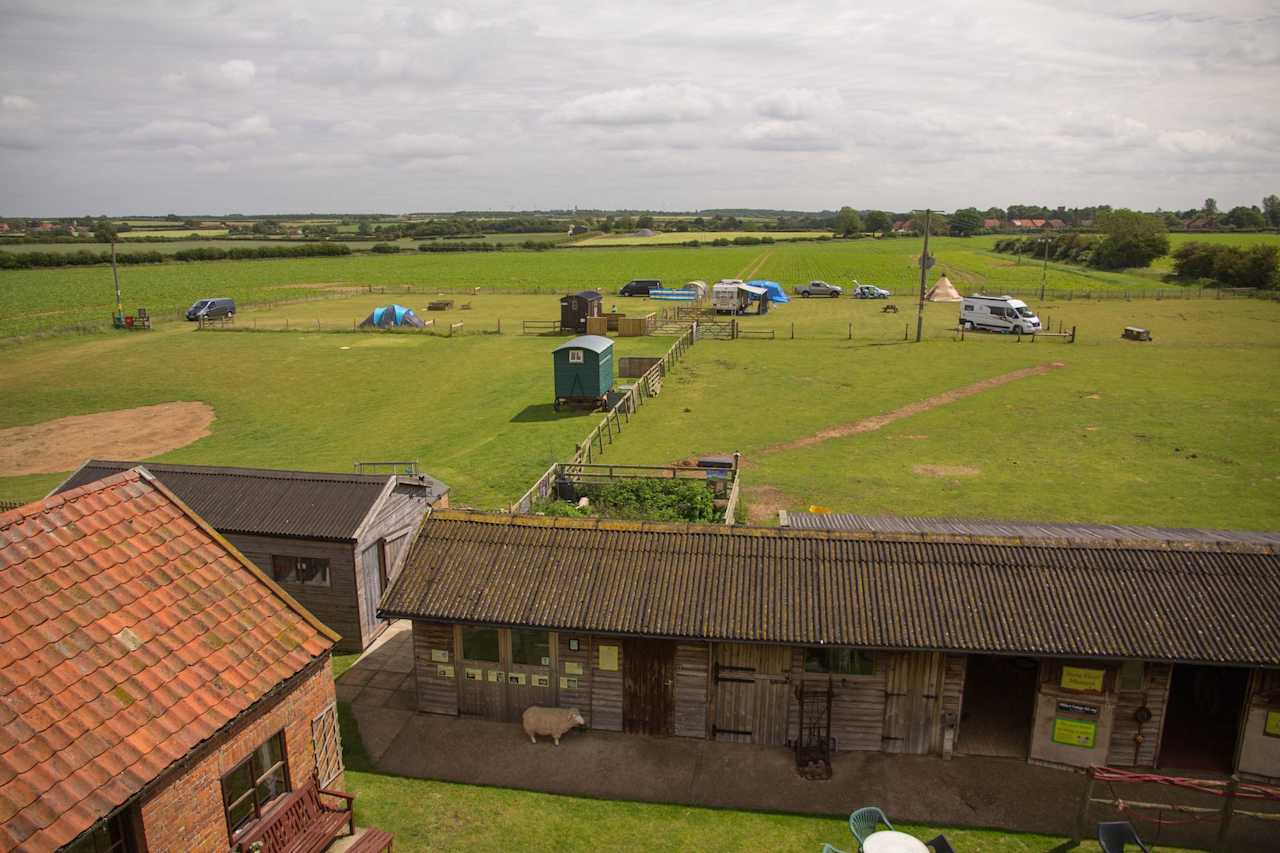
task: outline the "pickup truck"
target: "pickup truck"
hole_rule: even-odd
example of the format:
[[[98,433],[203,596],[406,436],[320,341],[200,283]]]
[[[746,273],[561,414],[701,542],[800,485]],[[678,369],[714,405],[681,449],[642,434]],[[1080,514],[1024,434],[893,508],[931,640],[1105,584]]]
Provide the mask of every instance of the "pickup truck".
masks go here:
[[[852,294],[855,298],[864,299],[880,299],[887,298],[891,295],[890,291],[878,287],[874,285],[864,284],[858,284],[855,288]]]
[[[820,280],[816,280],[795,288],[795,292],[802,297],[820,296],[839,297],[842,292],[842,288]]]

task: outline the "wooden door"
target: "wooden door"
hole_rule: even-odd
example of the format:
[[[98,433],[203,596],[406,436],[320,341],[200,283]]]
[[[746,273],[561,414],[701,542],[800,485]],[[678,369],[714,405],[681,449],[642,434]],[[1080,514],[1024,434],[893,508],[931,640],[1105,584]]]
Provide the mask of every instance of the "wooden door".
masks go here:
[[[886,696],[883,738],[883,749],[887,752],[922,754],[929,753],[938,710],[938,694],[943,672],[942,656],[937,653],[902,653],[889,656],[886,678]]]
[[[791,663],[791,648],[779,646],[720,644],[716,648],[714,669],[715,699],[713,735],[716,740],[774,745],[785,745],[787,738],[789,695],[788,673]]]
[[[382,544],[379,540],[370,545],[363,550],[361,558],[361,570],[363,578],[365,605],[363,624],[366,634],[376,631],[383,622],[377,616],[377,610],[384,587],[385,573]]]
[[[675,644],[670,641],[641,639],[623,641],[623,730],[628,733],[668,736],[674,734],[674,662]]]

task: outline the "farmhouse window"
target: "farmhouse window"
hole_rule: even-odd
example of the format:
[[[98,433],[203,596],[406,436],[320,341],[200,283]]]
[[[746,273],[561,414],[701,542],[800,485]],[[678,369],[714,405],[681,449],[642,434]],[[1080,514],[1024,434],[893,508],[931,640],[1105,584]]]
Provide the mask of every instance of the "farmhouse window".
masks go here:
[[[331,704],[312,721],[312,732],[317,778],[321,787],[327,787],[342,771],[341,749],[336,709],[336,704]]]
[[[1120,665],[1119,674],[1119,682],[1118,689],[1123,690],[1139,690],[1143,689],[1144,671],[1144,663],[1140,661],[1125,661]]]
[[[121,812],[96,826],[76,841],[63,849],[68,853],[132,853],[136,848],[131,838],[125,812]]]
[[[874,660],[865,653],[851,649],[810,647],[805,649],[804,668],[806,672],[853,675],[872,675],[874,671]]]
[[[573,349],[568,351],[568,363],[584,363],[584,351],[582,350]]]
[[[537,666],[546,666],[550,664],[550,654],[549,635],[547,631],[512,630],[511,634],[512,654],[512,663],[517,664]]]
[[[272,555],[273,576],[276,581],[326,587],[330,586],[329,563],[327,559],[278,555]]]
[[[495,663],[499,662],[499,635],[497,629],[483,628],[471,628],[463,627],[462,632],[462,656],[465,660]]]
[[[250,822],[261,817],[266,806],[289,791],[290,787],[283,730],[266,741],[222,778],[222,793],[229,833],[232,838]]]

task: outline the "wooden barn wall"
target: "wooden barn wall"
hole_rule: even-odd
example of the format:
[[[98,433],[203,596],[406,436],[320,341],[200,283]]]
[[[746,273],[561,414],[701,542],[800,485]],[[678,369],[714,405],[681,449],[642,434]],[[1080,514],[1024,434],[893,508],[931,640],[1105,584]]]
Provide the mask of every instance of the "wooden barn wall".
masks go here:
[[[357,553],[369,544],[383,538],[387,541],[388,562],[387,569],[388,583],[395,580],[403,566],[403,561],[408,549],[408,540],[416,531],[430,505],[426,489],[399,483],[390,493],[362,535],[357,548]]]
[[[517,664],[512,661],[509,631],[502,631],[502,657],[508,673],[505,702],[505,718],[510,721],[520,721],[525,710],[531,706],[554,707],[558,705],[556,692],[557,686],[555,677],[557,670],[558,636],[556,632],[548,632],[549,646],[545,664]]]
[[[559,672],[557,686],[559,707],[577,708],[586,721],[589,728],[594,728],[591,699],[592,671],[592,649],[590,635],[559,633],[558,640]],[[571,641],[576,641],[577,649],[570,649]]]
[[[455,654],[454,633],[453,625],[446,623],[429,623],[416,621],[412,622],[414,667],[418,710],[429,713],[452,715],[458,715],[458,680],[460,673]],[[443,652],[448,658],[448,664],[433,659],[433,650],[437,652],[436,658]],[[440,666],[453,666],[453,677],[441,673]]]
[[[1267,714],[1280,711],[1280,670],[1257,670],[1251,672],[1245,703],[1243,725],[1237,748],[1237,771],[1242,778],[1272,785],[1280,784],[1280,739],[1266,734]]]
[[[1107,761],[1109,765],[1124,767],[1155,767],[1172,673],[1172,665],[1147,662],[1144,667],[1142,688],[1134,690],[1117,689],[1112,731]],[[1144,706],[1152,712],[1151,721],[1140,725],[1134,717],[1135,711]],[[1140,746],[1135,739],[1139,734],[1143,739]]]
[[[675,655],[675,709],[674,732],[676,736],[702,738],[707,737],[709,704],[708,687],[710,664],[710,646],[704,643],[682,643],[677,645]]]
[[[790,672],[792,664],[792,651],[790,647],[753,644],[716,644],[713,650],[718,673],[714,678],[713,730],[716,741],[747,742],[766,745],[784,745],[788,738],[788,718],[793,701],[790,689]]]
[[[804,672],[804,647],[793,647],[792,652],[792,682],[801,680],[816,687],[823,687],[830,678],[832,693],[831,718],[831,732],[837,751],[882,751],[883,745],[885,702],[885,662],[888,656],[882,653],[867,652],[874,664],[871,675],[853,675],[810,673]],[[788,740],[793,742],[798,736],[798,715],[795,711],[795,701],[793,697],[790,701],[791,712],[788,727]]]
[[[327,559],[329,563],[330,583],[327,587],[302,584],[290,581],[280,582],[281,586],[326,625],[338,633],[341,638],[335,646],[335,652],[359,652],[364,648],[360,624],[360,611],[356,580],[355,559],[351,542],[314,540],[231,534],[225,537],[247,557],[270,577],[274,577],[272,561],[273,555]]]
[[[939,723],[933,727],[930,752],[940,755],[944,750],[944,737],[948,718],[954,731],[958,731],[958,726],[962,711],[962,700],[968,659],[966,655],[943,655],[941,689],[939,697]]]
[[[883,751],[897,753],[924,754],[930,751],[938,721],[939,698],[943,675],[943,656],[938,653],[921,653],[909,652],[888,655],[886,665],[886,699],[884,715]]]
[[[606,638],[592,638],[591,670],[591,704],[592,728],[611,731],[621,731],[623,723],[622,703],[623,701],[622,640]],[[603,646],[616,648],[617,666],[614,670],[600,669],[600,650]]]

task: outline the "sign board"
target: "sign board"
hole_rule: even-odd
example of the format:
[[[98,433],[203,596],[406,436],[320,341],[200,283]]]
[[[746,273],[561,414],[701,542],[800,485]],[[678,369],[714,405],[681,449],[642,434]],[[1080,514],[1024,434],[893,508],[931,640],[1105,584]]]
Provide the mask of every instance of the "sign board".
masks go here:
[[[465,679],[471,681],[483,681],[483,671],[478,668],[465,668]]]
[[[1067,666],[1063,666],[1060,684],[1062,688],[1075,691],[1103,693],[1103,685],[1105,670]]]
[[[1265,722],[1264,734],[1273,737],[1280,737],[1280,710],[1269,710],[1266,715]]]
[[[583,674],[583,668],[581,663],[570,661],[566,661],[564,667],[565,674],[574,675],[579,675]]]
[[[535,674],[531,676],[531,682],[534,687],[549,687],[549,676],[544,675]]]
[[[454,679],[454,667],[450,665],[437,665],[437,673],[438,677],[449,679]]]
[[[1076,720],[1058,717],[1054,719],[1052,737],[1053,742],[1066,745],[1093,749],[1095,745],[1098,724],[1090,721]]]
[[[449,663],[449,653],[447,650],[437,649],[431,649],[431,661],[438,663]]]
[[[615,645],[599,645],[598,650],[599,659],[598,662],[598,668],[603,671],[617,671],[619,667],[619,647]]]
[[[488,670],[487,675],[487,680],[492,683],[499,683],[503,681],[504,677],[503,671],[499,670]]]
[[[514,672],[507,673],[508,683],[514,685],[525,685],[527,681],[526,673]]]
[[[563,690],[578,690],[579,682],[577,678],[573,678],[561,676],[560,679],[560,688]]]
[[[1060,713],[1097,717],[1100,712],[1100,708],[1094,705],[1090,705],[1068,702],[1058,702],[1057,708]]]

